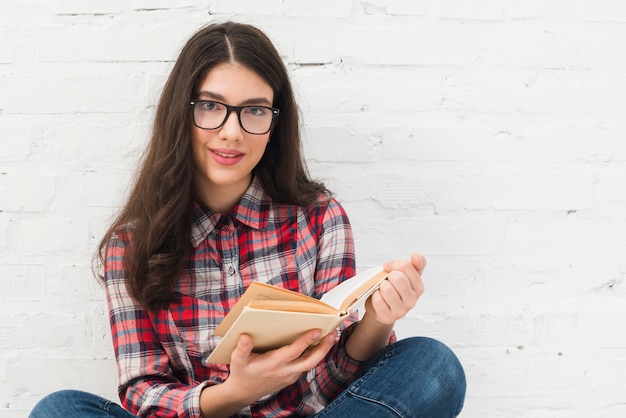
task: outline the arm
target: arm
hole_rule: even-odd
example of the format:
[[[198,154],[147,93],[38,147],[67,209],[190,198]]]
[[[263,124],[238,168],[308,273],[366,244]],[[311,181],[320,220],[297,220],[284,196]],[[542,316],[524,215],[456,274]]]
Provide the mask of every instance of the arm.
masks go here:
[[[426,265],[426,259],[418,254],[412,254],[411,261],[395,261],[386,263],[383,268],[390,272],[389,278],[382,283],[379,290],[372,295],[366,303],[366,311],[363,318],[346,343],[346,351],[354,360],[364,361],[377,351],[387,345],[394,325],[397,320],[403,317],[413,308],[424,291],[424,287],[421,276]]]
[[[122,261],[129,241],[128,233],[123,232],[111,238],[106,249],[105,262],[106,294],[111,325],[111,329],[118,369],[119,386],[118,390],[123,406],[133,413],[142,416],[175,417],[191,417],[199,415],[199,396],[203,387],[216,382],[196,382],[190,367],[179,367],[173,371],[171,365],[175,356],[179,366],[184,360],[184,348],[179,341],[174,341],[166,313],[151,314],[141,308],[127,292]]]

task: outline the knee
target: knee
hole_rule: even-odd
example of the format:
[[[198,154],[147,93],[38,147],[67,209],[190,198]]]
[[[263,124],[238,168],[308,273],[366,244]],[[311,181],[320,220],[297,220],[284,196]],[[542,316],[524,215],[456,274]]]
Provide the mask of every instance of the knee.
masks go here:
[[[436,402],[443,402],[457,406],[456,414],[460,413],[464,401],[466,389],[466,377],[461,363],[456,355],[448,346],[437,340],[425,337],[415,337],[398,341],[399,349],[405,352],[407,357],[405,361],[413,365],[412,370],[421,376],[422,381],[428,381],[431,389],[430,394]]]
[[[72,405],[75,400],[81,396],[83,392],[75,390],[61,390],[50,394],[41,399],[34,407],[29,415],[29,418],[61,417],[64,413],[63,411],[67,410],[68,405]]]
[[[61,391],[55,392],[48,395],[41,399],[34,407],[29,415],[29,418],[41,418],[51,416],[51,411],[57,410],[59,405],[63,405],[71,396],[69,392],[73,392],[68,390],[63,390]]]

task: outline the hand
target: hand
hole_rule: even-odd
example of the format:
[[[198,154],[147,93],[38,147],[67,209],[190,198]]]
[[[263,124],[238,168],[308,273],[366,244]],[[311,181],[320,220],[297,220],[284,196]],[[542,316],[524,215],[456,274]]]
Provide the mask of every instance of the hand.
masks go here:
[[[390,325],[407,314],[416,304],[419,298],[424,293],[424,287],[421,276],[426,265],[426,258],[416,253],[412,253],[410,262],[405,260],[393,261],[384,264],[383,269],[390,272],[388,279],[382,282],[379,289],[370,297],[366,303],[366,311],[365,315],[368,315],[380,323]]]
[[[335,332],[324,337],[318,345],[307,350],[313,342],[319,338],[320,330],[311,330],[303,335],[291,344],[262,354],[252,353],[253,345],[251,337],[245,334],[240,337],[236,348],[231,355],[230,376],[225,382],[241,394],[246,394],[247,398],[245,404],[250,404],[265,395],[273,393],[295,382],[302,374],[314,368],[327,354],[335,342]]]

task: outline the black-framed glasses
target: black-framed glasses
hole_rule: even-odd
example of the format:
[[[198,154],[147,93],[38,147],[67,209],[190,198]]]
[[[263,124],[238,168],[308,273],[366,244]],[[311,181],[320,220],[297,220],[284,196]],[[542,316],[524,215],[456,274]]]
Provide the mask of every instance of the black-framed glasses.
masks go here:
[[[201,129],[214,130],[219,128],[224,125],[231,112],[237,113],[239,123],[242,129],[249,134],[260,135],[268,133],[271,129],[280,111],[280,109],[263,106],[254,105],[242,106],[233,106],[213,100],[191,100],[190,103],[193,109],[193,119],[194,125]]]

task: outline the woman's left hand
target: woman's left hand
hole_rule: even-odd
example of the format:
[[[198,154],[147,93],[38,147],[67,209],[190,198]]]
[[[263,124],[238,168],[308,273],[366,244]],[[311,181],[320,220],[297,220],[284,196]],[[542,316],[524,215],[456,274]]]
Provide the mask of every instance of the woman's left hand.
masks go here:
[[[410,261],[402,260],[391,261],[384,264],[383,269],[390,272],[388,279],[382,282],[379,289],[370,297],[366,303],[366,311],[365,315],[370,316],[378,322],[382,324],[392,325],[399,319],[404,317],[416,304],[419,298],[424,293],[424,287],[421,276],[426,265],[426,259],[418,253],[412,253]]]

